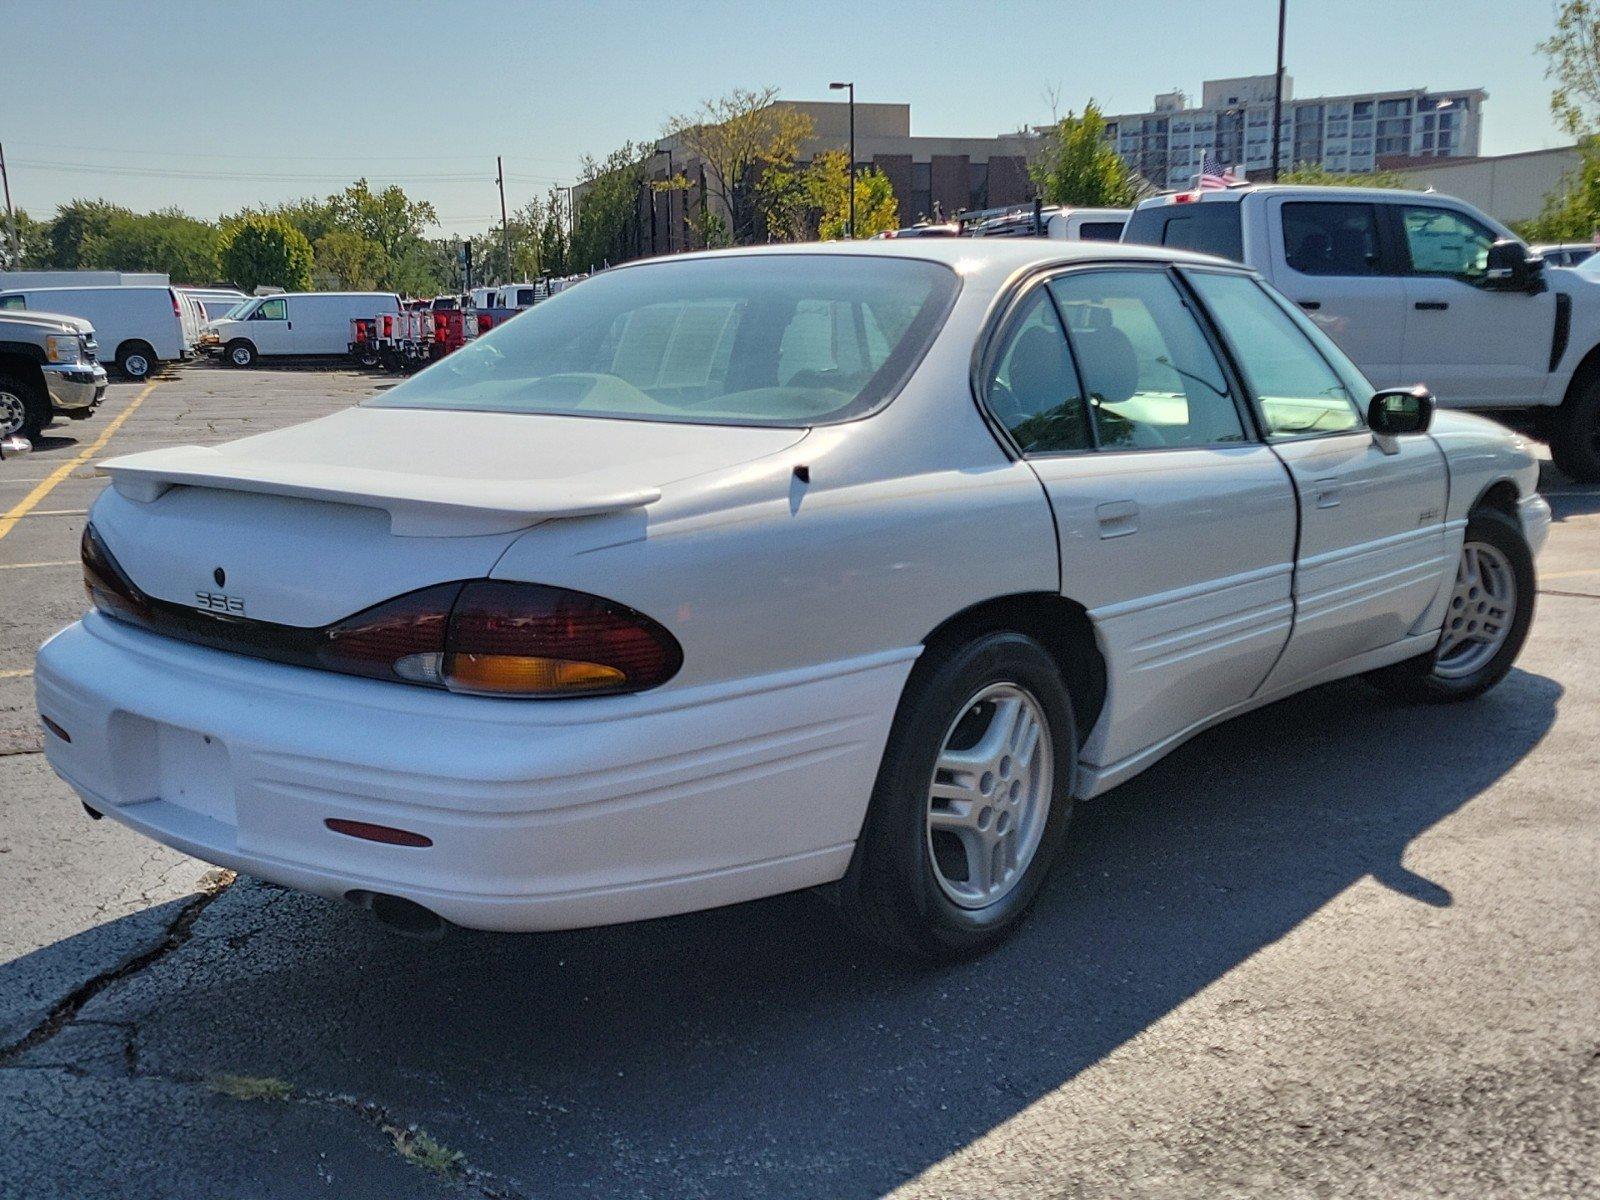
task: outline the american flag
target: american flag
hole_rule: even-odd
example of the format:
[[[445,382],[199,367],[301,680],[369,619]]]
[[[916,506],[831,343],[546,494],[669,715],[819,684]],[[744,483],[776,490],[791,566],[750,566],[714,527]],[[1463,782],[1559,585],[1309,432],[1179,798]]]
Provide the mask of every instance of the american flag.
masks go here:
[[[1214,151],[1208,149],[1203,156],[1197,185],[1199,190],[1209,190],[1222,189],[1238,182],[1237,177],[1215,157]]]

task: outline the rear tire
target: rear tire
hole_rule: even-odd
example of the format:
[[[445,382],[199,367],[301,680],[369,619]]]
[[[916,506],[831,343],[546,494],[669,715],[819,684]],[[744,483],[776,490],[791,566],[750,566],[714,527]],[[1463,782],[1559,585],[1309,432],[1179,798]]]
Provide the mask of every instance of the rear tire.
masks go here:
[[[1456,702],[1478,697],[1501,681],[1511,668],[1526,639],[1534,611],[1537,580],[1532,555],[1517,520],[1497,509],[1480,508],[1469,517],[1456,583],[1439,645],[1425,654],[1366,675],[1371,683],[1406,698],[1434,702]],[[1510,613],[1496,623],[1496,610],[1506,604],[1508,589]]]
[[[236,339],[225,346],[224,357],[230,366],[243,369],[253,367],[259,358],[255,345],[246,339]]]
[[[1588,484],[1600,482],[1600,378],[1594,378],[1570,395],[1553,415],[1550,442],[1553,462],[1561,471],[1575,481]]]
[[[862,831],[848,872],[831,893],[847,922],[864,935],[904,955],[925,960],[951,960],[980,953],[1002,940],[1026,913],[1062,847],[1070,818],[1077,752],[1072,702],[1056,662],[1035,640],[1015,631],[996,631],[950,647],[931,646],[915,666],[899,705]]]
[[[0,375],[0,436],[19,435],[35,443],[52,418],[52,407],[47,393],[37,385],[13,375]]]
[[[130,342],[118,348],[115,364],[119,372],[124,378],[136,382],[143,382],[156,370],[158,361],[151,347],[141,342]]]

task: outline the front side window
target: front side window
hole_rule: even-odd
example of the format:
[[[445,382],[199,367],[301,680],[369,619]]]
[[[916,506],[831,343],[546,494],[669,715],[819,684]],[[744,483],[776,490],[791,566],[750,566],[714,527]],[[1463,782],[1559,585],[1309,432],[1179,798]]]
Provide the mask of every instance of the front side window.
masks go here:
[[[1428,206],[1408,205],[1401,209],[1402,223],[1412,272],[1416,274],[1451,276],[1471,281],[1483,278],[1486,273],[1488,252],[1497,238],[1494,233],[1465,215],[1452,210]]]
[[[1055,453],[1086,450],[1094,445],[1077,376],[1054,305],[1043,288],[1036,288],[1017,312],[1006,342],[996,359],[985,393],[990,411],[1010,432],[1024,454]]]
[[[1363,423],[1349,389],[1291,314],[1253,279],[1242,275],[1195,271],[1188,276],[1228,340],[1260,408],[1270,439],[1301,438],[1361,428]]]
[[[1294,271],[1309,275],[1353,276],[1378,274],[1380,270],[1380,248],[1376,210],[1372,204],[1336,202],[1293,202],[1282,205],[1283,247],[1287,263]]]
[[[1050,286],[1066,324],[1070,343],[1088,391],[1099,443],[1104,448],[1152,448],[1212,445],[1246,441],[1244,428],[1218,360],[1166,272],[1149,270],[1109,270],[1074,273],[1053,280]]]
[[[287,320],[287,302],[282,299],[264,300],[251,316],[252,320]]]
[[[657,262],[602,273],[508,321],[369,404],[374,406],[495,411],[702,423],[798,427],[847,420],[871,411],[893,395],[935,337],[960,286],[957,274],[942,264],[919,260],[844,254],[744,255]]]
[[[24,296],[20,295],[12,295],[8,296],[0,297],[0,310],[22,310],[26,309],[26,301]]]

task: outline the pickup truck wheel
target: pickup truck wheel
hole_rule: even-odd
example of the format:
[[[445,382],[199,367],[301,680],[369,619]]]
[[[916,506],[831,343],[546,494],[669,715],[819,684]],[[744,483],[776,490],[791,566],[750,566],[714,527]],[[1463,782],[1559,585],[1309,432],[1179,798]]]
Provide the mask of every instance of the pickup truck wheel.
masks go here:
[[[1554,415],[1550,444],[1554,463],[1567,476],[1579,483],[1600,483],[1600,379],[1594,379],[1568,397]]]
[[[11,375],[0,375],[0,437],[18,435],[35,442],[50,421],[52,413],[48,395],[36,385]]]
[[[127,379],[137,382],[147,379],[154,370],[157,363],[156,357],[150,347],[140,342],[131,342],[119,347],[115,362],[118,371]]]
[[[1062,846],[1070,817],[1077,743],[1070,696],[1055,661],[1035,640],[1015,631],[996,631],[947,649],[931,647],[915,665],[898,709],[860,838],[848,872],[829,894],[845,918],[856,930],[904,955],[925,960],[950,960],[978,953],[999,942],[1026,913]]]
[[[224,356],[229,365],[240,368],[248,368],[254,366],[258,357],[257,351],[253,343],[245,339],[236,339],[226,346]]]
[[[1526,639],[1534,609],[1537,582],[1532,554],[1516,519],[1496,509],[1480,508],[1470,516],[1439,644],[1428,653],[1366,675],[1369,682],[1410,699],[1444,702],[1472,699],[1489,690],[1509,672]]]

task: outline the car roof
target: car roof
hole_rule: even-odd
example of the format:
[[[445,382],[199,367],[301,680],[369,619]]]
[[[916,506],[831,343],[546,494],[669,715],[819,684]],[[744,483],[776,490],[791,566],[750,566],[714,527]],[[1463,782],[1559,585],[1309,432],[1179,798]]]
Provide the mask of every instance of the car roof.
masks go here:
[[[1190,262],[1213,265],[1224,262],[1238,270],[1239,264],[1212,256],[1166,247],[1114,242],[1076,241],[1047,238],[920,238],[789,243],[692,252],[635,260],[618,269],[680,261],[735,256],[840,256],[915,259],[945,263],[964,275],[982,271],[999,271],[1008,275],[1031,266],[1104,261]]]
[[[1430,202],[1449,201],[1461,203],[1458,198],[1435,191],[1354,186],[1283,184],[1251,184],[1251,185],[1201,190],[1181,189],[1151,197],[1139,202],[1135,207],[1142,208],[1175,203],[1174,196],[1184,194],[1194,197],[1187,203],[1202,202],[1210,203],[1236,201],[1250,195],[1279,194],[1300,197],[1317,197],[1372,200],[1418,200]]]

